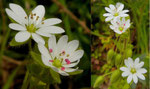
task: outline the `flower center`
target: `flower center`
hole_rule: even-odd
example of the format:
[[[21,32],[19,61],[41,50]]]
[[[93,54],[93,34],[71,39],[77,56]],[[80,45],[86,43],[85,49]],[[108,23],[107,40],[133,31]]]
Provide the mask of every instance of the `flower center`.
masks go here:
[[[131,68],[131,70],[130,70],[132,74],[136,73],[136,69],[135,68]]]
[[[119,29],[122,33],[123,30],[123,27],[119,27]]]
[[[118,14],[120,13],[115,13],[114,15],[115,17],[120,15]]]
[[[52,64],[54,64],[52,65],[58,68],[60,68],[62,65],[61,61],[59,59],[55,59]]]
[[[35,24],[30,24],[32,25],[26,26],[28,32],[29,31],[30,33],[34,33],[37,29],[34,25]]]

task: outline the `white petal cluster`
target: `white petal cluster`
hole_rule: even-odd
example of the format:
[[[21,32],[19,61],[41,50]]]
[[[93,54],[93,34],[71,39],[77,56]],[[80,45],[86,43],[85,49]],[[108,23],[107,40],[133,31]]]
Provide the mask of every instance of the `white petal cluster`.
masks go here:
[[[77,50],[78,46],[79,46],[79,42],[76,40],[75,40],[68,42],[68,36],[65,35],[61,37],[58,41],[59,42],[56,42],[56,38],[55,36],[51,36],[48,41],[48,48],[47,48],[42,44],[38,44],[38,46],[39,50],[42,55],[42,60],[45,65],[50,67],[55,71],[59,73],[64,76],[68,76],[69,75],[68,72],[73,72],[77,70],[79,68],[71,68],[74,67],[79,63],[81,57],[83,56],[84,52],[83,50]]]
[[[125,18],[122,18],[122,20],[119,19],[115,21],[113,19],[111,22],[110,28],[115,32],[119,34],[121,34],[125,32],[130,26],[130,20],[129,18],[126,22]]]
[[[65,31],[61,28],[53,25],[63,22],[60,19],[56,18],[47,19],[45,20],[43,19],[45,14],[45,9],[43,5],[39,5],[34,9],[32,11],[28,17],[25,11],[24,11],[22,7],[16,4],[10,3],[12,4],[9,4],[10,9],[6,8],[6,12],[8,15],[10,17],[15,21],[18,23],[10,23],[9,26],[11,29],[19,31],[16,35],[15,38],[16,42],[22,42],[27,41],[31,36],[32,38],[35,42],[40,43],[38,42],[45,44],[45,42],[43,38],[40,36],[50,37],[52,33],[53,34],[57,34],[62,33]]]
[[[123,10],[124,6],[125,5],[121,3],[117,3],[116,6],[115,6],[111,4],[110,3],[109,8],[107,7],[105,7],[105,9],[108,13],[103,14],[103,16],[108,17],[104,20],[106,21],[110,21],[111,23],[110,28],[115,32],[119,34],[121,34],[125,32],[130,26],[130,19],[126,20],[125,17],[129,16],[129,15],[125,13],[129,12],[129,10]]]
[[[111,4],[110,3],[109,7],[105,7],[105,10],[109,13],[106,13],[102,16],[108,17],[104,20],[106,21],[117,20],[117,18],[123,17],[127,17],[129,15],[125,13],[129,12],[129,10],[123,10],[124,6],[125,5],[121,3],[117,3],[116,6],[115,6]]]
[[[134,59],[136,60],[134,61],[130,58],[129,58],[124,61],[124,62],[126,66],[124,67],[122,67],[119,69],[123,71],[122,75],[123,77],[127,77],[128,75],[127,82],[130,83],[133,79],[134,83],[137,83],[138,82],[138,78],[142,79],[140,80],[145,80],[145,78],[143,74],[144,74],[148,71],[144,68],[142,68],[144,64],[144,62],[140,62],[140,59],[138,58]]]

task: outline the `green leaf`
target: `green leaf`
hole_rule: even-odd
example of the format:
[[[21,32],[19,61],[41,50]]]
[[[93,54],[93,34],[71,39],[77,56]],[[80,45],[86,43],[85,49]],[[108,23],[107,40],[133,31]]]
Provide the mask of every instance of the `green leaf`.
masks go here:
[[[43,63],[41,57],[42,56],[32,51],[30,53],[34,61],[44,67],[46,67]]]
[[[49,69],[42,67],[38,64],[30,64],[27,66],[27,70],[28,69],[30,74],[41,81],[45,83],[49,83],[50,84],[51,83],[52,85],[53,81],[53,80],[51,76],[50,77]]]
[[[28,89],[46,89],[46,83],[45,83],[41,81],[37,78],[32,76],[30,79],[30,88]]]
[[[70,75],[75,75],[80,74],[84,71],[82,70],[78,70],[76,71],[67,73]]]
[[[15,37],[11,40],[11,41],[9,45],[12,46],[19,46],[27,43],[28,40],[24,42],[16,42]]]
[[[57,83],[60,84],[61,82],[60,75],[56,72],[54,70],[50,69],[50,73],[52,78],[53,78],[55,82],[53,83]]]

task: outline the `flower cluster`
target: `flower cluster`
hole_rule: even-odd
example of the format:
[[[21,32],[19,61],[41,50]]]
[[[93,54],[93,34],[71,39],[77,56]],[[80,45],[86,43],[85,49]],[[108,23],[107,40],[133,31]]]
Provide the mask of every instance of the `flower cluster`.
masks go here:
[[[124,18],[130,15],[126,14],[126,13],[130,11],[128,10],[123,10],[124,6],[125,5],[121,3],[117,3],[116,6],[115,6],[111,4],[110,3],[109,8],[107,7],[105,7],[105,9],[108,13],[103,14],[103,16],[108,17],[104,20],[107,21],[105,22],[110,21],[111,24],[110,27],[113,31],[119,34],[121,34],[125,32],[130,26],[130,19],[129,19]]]
[[[142,68],[144,64],[144,62],[140,62],[140,59],[138,58],[134,59],[136,60],[134,61],[130,58],[127,59],[126,58],[124,62],[126,66],[124,67],[122,67],[119,69],[123,71],[122,76],[124,77],[128,76],[127,81],[129,84],[133,79],[134,83],[137,83],[138,82],[138,78],[143,79],[141,80],[145,80],[145,78],[143,74],[147,72],[148,71],[144,68]]]
[[[11,29],[19,31],[15,36],[15,41],[19,43],[20,42],[24,42],[28,41],[29,38],[32,38],[37,44],[38,42],[38,48],[41,54],[41,56],[43,63],[44,64],[62,75],[67,76],[69,75],[69,72],[73,72],[79,69],[78,68],[78,67],[74,69],[74,68],[71,67],[75,67],[79,62],[81,57],[83,56],[84,52],[83,50],[77,50],[77,49],[79,45],[79,41],[75,40],[71,41],[68,43],[68,36],[65,35],[60,38],[57,44],[56,42],[56,38],[54,34],[59,34],[65,32],[64,29],[61,28],[57,26],[54,26],[54,25],[62,22],[60,19],[56,18],[44,19],[45,11],[45,9],[43,5],[39,5],[34,9],[32,11],[29,15],[28,17],[25,11],[24,11],[22,7],[16,4],[10,3],[12,4],[9,4],[10,9],[6,8],[6,12],[10,18],[11,18],[16,22],[14,23],[10,23],[9,26]],[[48,44],[48,50],[47,47],[45,45],[45,40],[40,36],[49,37]]]

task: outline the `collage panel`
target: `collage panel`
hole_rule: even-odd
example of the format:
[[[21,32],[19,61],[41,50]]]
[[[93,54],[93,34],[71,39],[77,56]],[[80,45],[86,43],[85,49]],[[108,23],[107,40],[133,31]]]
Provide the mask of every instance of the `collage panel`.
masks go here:
[[[90,58],[90,19],[91,21],[90,14],[90,0],[0,0],[0,61],[0,89],[90,89],[90,67],[91,63]]]
[[[92,32],[91,41],[91,85],[93,89],[149,89],[149,68],[150,70],[149,63],[149,7],[148,0],[92,0],[91,3],[91,16],[92,20],[91,25]]]

